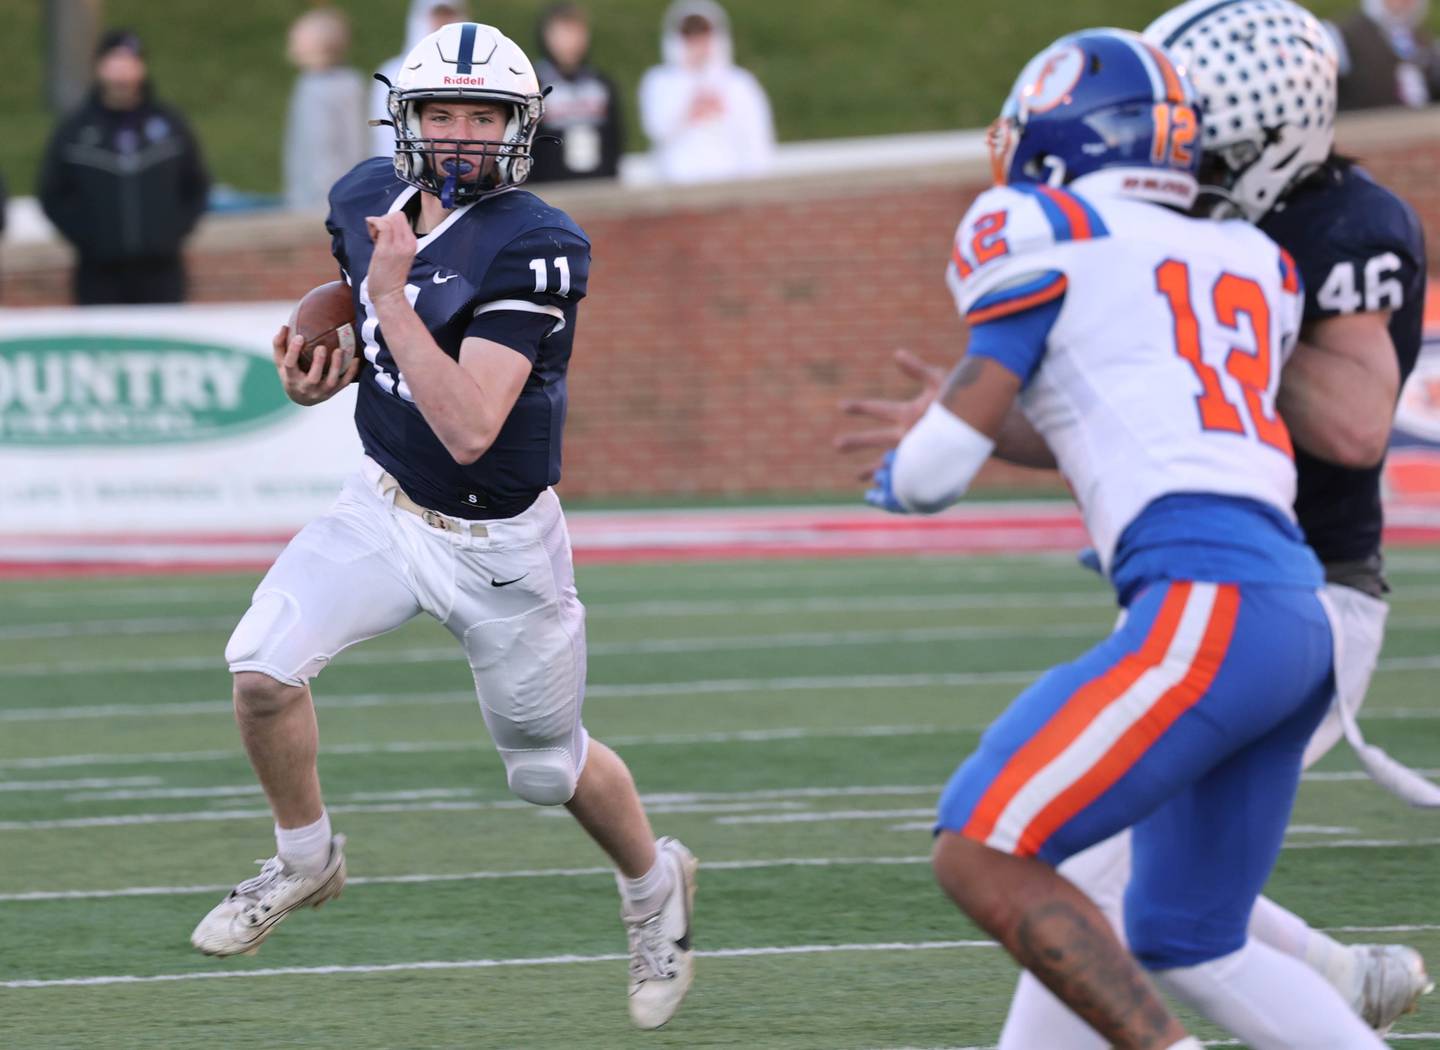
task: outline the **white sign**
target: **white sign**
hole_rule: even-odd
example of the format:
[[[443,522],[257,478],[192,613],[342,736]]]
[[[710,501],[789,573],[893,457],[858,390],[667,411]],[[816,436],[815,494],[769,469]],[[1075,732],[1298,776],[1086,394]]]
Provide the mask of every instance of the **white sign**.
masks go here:
[[[274,370],[269,342],[294,305],[288,302],[239,305],[0,310],[0,537],[56,537],[68,535],[288,533],[333,503],[344,477],[356,468],[361,449],[353,424],[354,391],[346,390],[326,404],[302,409],[284,397]]]

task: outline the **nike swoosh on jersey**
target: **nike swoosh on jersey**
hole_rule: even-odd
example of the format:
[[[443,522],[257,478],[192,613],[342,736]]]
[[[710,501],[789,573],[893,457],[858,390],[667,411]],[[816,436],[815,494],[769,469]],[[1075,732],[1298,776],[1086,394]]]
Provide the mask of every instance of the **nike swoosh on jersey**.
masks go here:
[[[502,581],[492,579],[491,583],[492,587],[505,587],[524,579],[529,574],[527,573],[510,580]]]
[[[452,274],[444,277],[437,271],[432,276],[433,283],[437,285],[441,285],[459,277],[459,274]]]

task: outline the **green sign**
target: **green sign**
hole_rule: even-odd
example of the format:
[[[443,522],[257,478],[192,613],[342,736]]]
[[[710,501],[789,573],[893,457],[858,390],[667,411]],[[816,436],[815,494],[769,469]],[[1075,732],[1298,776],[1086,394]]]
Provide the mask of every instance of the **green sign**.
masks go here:
[[[157,337],[73,335],[0,340],[0,445],[57,446],[176,443],[219,438],[248,429],[292,407],[281,388],[270,359],[230,347]]]

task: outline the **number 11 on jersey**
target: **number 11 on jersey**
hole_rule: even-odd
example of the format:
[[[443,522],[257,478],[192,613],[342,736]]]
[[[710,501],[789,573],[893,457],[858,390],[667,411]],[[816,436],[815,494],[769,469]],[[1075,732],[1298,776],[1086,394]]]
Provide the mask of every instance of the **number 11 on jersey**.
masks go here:
[[[568,258],[564,256],[556,256],[553,261],[558,277],[558,287],[553,291],[560,296],[568,296],[571,286],[571,274]],[[529,266],[535,274],[535,293],[543,293],[549,291],[549,273],[546,259],[537,258],[530,261]]]

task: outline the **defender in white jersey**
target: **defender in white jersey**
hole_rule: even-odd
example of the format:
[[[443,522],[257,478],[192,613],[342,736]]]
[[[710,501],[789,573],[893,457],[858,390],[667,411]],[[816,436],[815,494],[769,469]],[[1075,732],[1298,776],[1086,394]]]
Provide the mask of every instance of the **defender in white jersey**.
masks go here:
[[[1344,734],[1375,780],[1412,804],[1436,806],[1440,792],[1363,740],[1354,717],[1380,653],[1387,607],[1381,557],[1380,473],[1398,389],[1419,351],[1425,252],[1413,210],[1333,151],[1337,56],[1330,36],[1314,14],[1287,0],[1187,0],[1146,28],[1145,37],[1187,68],[1203,103],[1202,196],[1224,214],[1243,215],[1292,251],[1307,291],[1301,355],[1286,372],[1279,405],[1297,445],[1297,519],[1326,571],[1326,592],[1337,618],[1337,698],[1306,750],[1304,765],[1311,766]],[[1419,951],[1401,944],[1343,943],[1263,896],[1250,916],[1249,936],[1304,962],[1327,979],[1361,1018],[1383,1035],[1433,987]],[[999,1050],[1062,1046],[1070,1050],[1103,1050],[1105,1042],[1028,975],[1022,975],[999,1041]],[[1059,870],[1098,903],[1118,929],[1123,929],[1123,896],[1129,873],[1129,834],[1124,833],[1068,860]],[[1367,266],[1390,275],[1386,290],[1338,304],[1328,292],[1334,273],[1361,272]],[[1232,90],[1242,79],[1253,92]]]
[[[1199,221],[1183,214],[1195,199],[1198,120],[1188,85],[1169,60],[1134,34],[1099,29],[1064,38],[1026,66],[996,133],[998,188],[981,195],[959,227],[949,280],[972,331],[968,351],[939,395],[878,470],[867,499],[890,510],[934,512],[960,497],[990,452],[1040,438],[1070,482],[1126,615],[1114,634],[1084,655],[1045,674],[994,723],[948,785],[940,801],[934,864],[944,891],[1112,1046],[1196,1047],[1134,964],[1220,1024],[1232,1021],[1234,1001],[1248,995],[1265,1028],[1293,1048],[1382,1046],[1319,976],[1286,956],[1246,940],[1246,919],[1278,853],[1298,782],[1301,754],[1332,693],[1332,633],[1319,589],[1323,577],[1290,512],[1296,484],[1289,436],[1274,407],[1280,369],[1300,324],[1300,280],[1287,255],[1249,226]],[[1130,958],[1096,907],[1053,867],[1124,828],[1132,828],[1133,872],[1124,902]],[[1253,1026],[1237,1033],[1254,1046],[1268,1045]]]
[[[1109,567],[1121,532],[1155,497],[1172,492],[1203,492],[1260,500],[1290,518],[1296,483],[1288,434],[1276,415],[1275,400],[1283,360],[1295,343],[1303,304],[1293,262],[1271,241],[1245,221],[1203,222],[1151,202],[1167,200],[1178,205],[1194,194],[1193,182],[1159,180],[1139,199],[1125,192],[1126,173],[1104,170],[1081,177],[1065,189],[1030,183],[993,188],[980,195],[959,228],[947,276],[960,311],[974,329],[1019,316],[1033,329],[1048,320],[1041,359],[1017,345],[998,356],[1024,380],[1017,402],[1030,424],[1043,434],[1072,487],[1103,565]],[[1236,440],[1201,441],[1175,421],[1198,414],[1203,432],[1234,435]]]

